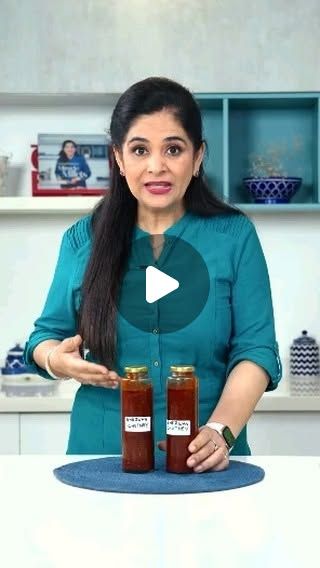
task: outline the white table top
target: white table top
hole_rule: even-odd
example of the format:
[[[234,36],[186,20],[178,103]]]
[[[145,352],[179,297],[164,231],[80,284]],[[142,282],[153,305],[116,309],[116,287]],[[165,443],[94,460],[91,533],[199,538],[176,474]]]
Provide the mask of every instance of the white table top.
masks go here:
[[[262,457],[238,458],[262,466],[267,474],[262,482],[249,487],[221,492],[183,495],[141,495],[97,492],[73,487],[61,483],[52,475],[52,469],[64,463],[87,458],[91,456],[0,456],[0,565],[7,568],[97,568],[109,566],[127,566],[131,568],[177,568],[181,566],[203,568],[214,566],[218,568],[272,568],[280,566],[294,568],[320,565],[319,536],[320,484],[320,457]]]

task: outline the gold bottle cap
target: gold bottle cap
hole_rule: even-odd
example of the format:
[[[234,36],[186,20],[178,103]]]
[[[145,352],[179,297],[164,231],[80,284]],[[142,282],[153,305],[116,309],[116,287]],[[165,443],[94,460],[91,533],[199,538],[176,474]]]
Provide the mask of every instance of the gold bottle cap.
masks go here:
[[[195,371],[195,367],[191,365],[172,365],[174,366],[170,366],[170,371],[173,372],[193,372]]]
[[[146,366],[126,366],[124,369],[125,373],[143,373],[148,372],[148,367]]]

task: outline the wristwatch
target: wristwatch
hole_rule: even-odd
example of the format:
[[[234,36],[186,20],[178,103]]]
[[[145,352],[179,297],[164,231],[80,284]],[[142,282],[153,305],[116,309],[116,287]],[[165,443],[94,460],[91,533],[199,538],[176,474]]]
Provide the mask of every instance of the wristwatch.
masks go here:
[[[228,426],[225,425],[217,422],[209,422],[204,425],[214,430],[222,436],[225,441],[226,444],[229,451],[231,450],[234,445],[235,441],[235,437]]]

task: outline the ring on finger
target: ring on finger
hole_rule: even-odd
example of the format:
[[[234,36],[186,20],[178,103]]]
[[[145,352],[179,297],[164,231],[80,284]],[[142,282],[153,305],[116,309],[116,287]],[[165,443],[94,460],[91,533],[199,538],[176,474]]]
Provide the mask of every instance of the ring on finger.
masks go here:
[[[213,454],[219,447],[213,439],[208,440],[211,441],[213,443],[214,447]]]

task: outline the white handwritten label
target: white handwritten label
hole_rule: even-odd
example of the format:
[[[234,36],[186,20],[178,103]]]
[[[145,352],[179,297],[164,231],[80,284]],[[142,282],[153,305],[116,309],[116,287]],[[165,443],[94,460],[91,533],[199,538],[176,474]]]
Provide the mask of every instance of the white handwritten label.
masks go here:
[[[190,435],[191,425],[191,421],[189,420],[169,420],[168,418],[167,423],[167,434],[170,435]]]
[[[132,416],[125,416],[125,431],[128,432],[146,432],[151,430],[151,417],[149,416],[140,416],[136,417]]]

